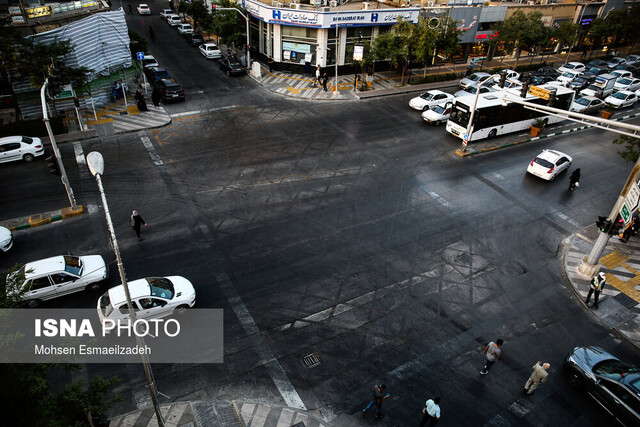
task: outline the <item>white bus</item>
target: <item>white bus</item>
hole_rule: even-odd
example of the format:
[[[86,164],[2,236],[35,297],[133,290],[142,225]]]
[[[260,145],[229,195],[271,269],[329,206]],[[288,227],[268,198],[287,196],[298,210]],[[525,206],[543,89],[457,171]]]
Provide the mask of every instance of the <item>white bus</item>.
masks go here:
[[[555,123],[564,119],[527,109],[522,105],[502,100],[505,93],[509,97],[522,99],[520,95],[520,88],[513,88],[495,92],[481,94],[478,98],[472,126],[468,141],[473,141],[528,129],[536,119],[541,119],[549,123]],[[462,139],[466,133],[475,96],[464,96],[455,99],[451,115],[446,125],[446,131]],[[574,91],[568,88],[552,85],[542,85],[538,87],[548,90],[556,90],[555,99],[551,107],[568,110],[574,98]],[[524,100],[537,104],[547,105],[547,101],[529,93]]]

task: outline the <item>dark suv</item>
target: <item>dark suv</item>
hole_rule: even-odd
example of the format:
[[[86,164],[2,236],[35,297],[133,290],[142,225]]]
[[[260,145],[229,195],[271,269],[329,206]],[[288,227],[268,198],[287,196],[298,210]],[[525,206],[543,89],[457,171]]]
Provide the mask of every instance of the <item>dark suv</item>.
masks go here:
[[[197,47],[205,43],[203,36],[199,33],[193,33],[189,35],[187,35],[187,42],[193,47]]]
[[[588,346],[574,348],[565,359],[563,367],[570,385],[575,388],[584,390],[604,409],[619,422],[626,426],[640,426],[640,368],[626,364],[599,347]]]
[[[151,85],[155,85],[155,82],[160,79],[170,79],[171,77],[169,73],[165,68],[157,67],[147,67],[144,71],[148,81]]]
[[[161,79],[157,80],[155,86],[161,91],[161,95],[163,102],[178,101],[184,101],[185,99],[184,89],[175,80],[171,79]]]

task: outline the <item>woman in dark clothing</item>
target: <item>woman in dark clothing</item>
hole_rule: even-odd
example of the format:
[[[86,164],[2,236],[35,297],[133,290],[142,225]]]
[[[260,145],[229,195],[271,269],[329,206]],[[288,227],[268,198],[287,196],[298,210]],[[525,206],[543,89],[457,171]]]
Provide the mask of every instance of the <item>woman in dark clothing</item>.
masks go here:
[[[139,214],[137,210],[133,210],[132,213],[130,220],[130,224],[133,228],[137,236],[140,241],[142,240],[140,234],[141,226],[143,225],[147,226],[146,222],[143,219]]]
[[[573,191],[578,183],[580,178],[580,168],[578,168],[571,174],[570,179],[570,183],[569,190]]]
[[[155,107],[158,108],[160,103],[161,93],[160,95],[160,90],[156,87],[155,86],[152,92],[152,101]]]

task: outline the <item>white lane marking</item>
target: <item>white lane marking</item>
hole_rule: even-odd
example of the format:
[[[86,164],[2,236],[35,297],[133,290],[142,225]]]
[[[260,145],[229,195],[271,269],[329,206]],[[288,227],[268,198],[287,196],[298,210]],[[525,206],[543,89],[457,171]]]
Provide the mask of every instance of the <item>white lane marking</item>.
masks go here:
[[[169,115],[173,118],[176,118],[204,113],[220,111],[239,107],[236,105],[229,105],[231,106],[219,107],[203,110],[197,110],[186,112],[171,114]]]
[[[445,199],[440,196],[436,193],[432,191],[428,190],[427,192],[431,197],[444,206],[449,209],[453,211],[457,210],[456,208]]]
[[[571,218],[561,212],[553,210],[554,215],[555,215],[560,218],[574,226],[578,228],[581,228],[580,224]]]
[[[81,144],[78,140],[73,142],[74,153],[76,158],[76,162],[80,165],[82,165],[86,164],[86,161],[85,157],[83,153],[83,149]]]
[[[260,331],[251,315],[235,289],[226,272],[216,273],[216,278],[229,303],[234,311],[247,335],[253,337],[256,342],[255,349],[262,363],[269,373],[272,380],[278,389],[287,406],[297,409],[303,410],[307,409],[278,360],[274,357],[273,352],[265,341]]]
[[[158,155],[149,138],[146,136],[144,131],[139,132],[140,139],[147,150],[152,160],[157,167],[163,164],[162,158]]]
[[[495,173],[493,174],[495,178],[500,179],[498,180],[505,182],[503,181],[507,181],[506,180],[502,175],[498,173]]]

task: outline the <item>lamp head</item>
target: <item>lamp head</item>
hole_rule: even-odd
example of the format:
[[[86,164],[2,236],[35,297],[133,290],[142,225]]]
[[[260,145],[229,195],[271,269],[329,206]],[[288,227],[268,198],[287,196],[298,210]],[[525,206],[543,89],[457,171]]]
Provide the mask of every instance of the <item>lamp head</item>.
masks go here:
[[[86,159],[88,167],[93,176],[102,175],[104,171],[104,161],[103,156],[98,152],[94,151],[87,154]]]

